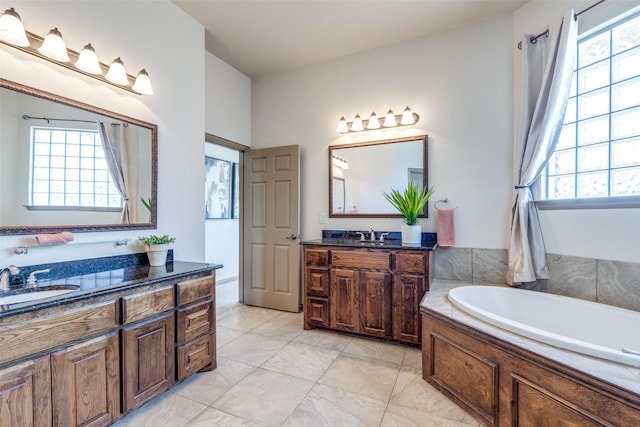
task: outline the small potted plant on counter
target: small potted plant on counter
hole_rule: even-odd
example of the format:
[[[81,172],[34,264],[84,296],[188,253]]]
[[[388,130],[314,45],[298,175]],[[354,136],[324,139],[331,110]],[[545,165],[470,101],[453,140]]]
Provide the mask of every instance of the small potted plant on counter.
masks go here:
[[[409,181],[406,189],[402,193],[392,188],[390,193],[383,193],[384,197],[402,214],[404,223],[401,230],[402,234],[402,243],[413,245],[421,243],[421,238],[422,230],[419,224],[419,216],[423,211],[426,204],[434,191],[434,186],[427,190],[427,187],[420,189],[415,182]]]
[[[176,239],[175,237],[171,237],[168,235],[161,236],[152,235],[145,237],[140,237],[139,239],[145,246],[149,260],[150,266],[158,266],[165,265],[169,246],[169,244],[174,243]]]

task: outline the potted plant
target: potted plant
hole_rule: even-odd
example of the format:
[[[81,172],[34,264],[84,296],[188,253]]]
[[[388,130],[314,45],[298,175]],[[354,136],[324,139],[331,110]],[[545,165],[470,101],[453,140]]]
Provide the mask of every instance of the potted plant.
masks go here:
[[[390,193],[383,193],[384,197],[404,216],[402,228],[402,244],[421,244],[421,228],[419,224],[419,216],[423,211],[426,204],[434,191],[434,186],[427,190],[427,187],[420,189],[415,182],[410,180],[407,187],[402,194],[399,190],[391,189]]]
[[[176,239],[175,237],[171,237],[168,235],[161,236],[151,235],[146,237],[140,237],[139,239],[145,246],[149,260],[150,266],[158,266],[165,265],[169,244],[174,243]]]

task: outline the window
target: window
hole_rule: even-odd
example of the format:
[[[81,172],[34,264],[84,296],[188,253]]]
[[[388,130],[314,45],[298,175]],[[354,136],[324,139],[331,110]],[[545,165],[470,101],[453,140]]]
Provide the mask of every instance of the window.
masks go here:
[[[636,13],[630,17],[613,23],[580,39],[577,48],[577,59],[564,123],[556,149],[549,162],[543,179],[542,198],[550,200],[601,198],[616,198],[640,195],[640,14]]]
[[[99,133],[93,130],[31,127],[32,150],[31,187],[31,205],[35,207],[71,207],[75,209],[99,208],[101,210],[120,209],[122,205],[122,198],[112,180],[105,157]]]

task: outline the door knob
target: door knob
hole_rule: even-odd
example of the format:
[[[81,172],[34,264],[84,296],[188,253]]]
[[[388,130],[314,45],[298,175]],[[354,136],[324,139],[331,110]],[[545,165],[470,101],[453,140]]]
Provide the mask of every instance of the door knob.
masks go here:
[[[297,240],[298,236],[295,234],[293,234],[289,236],[288,235],[287,239],[291,240],[295,240],[293,241]]]

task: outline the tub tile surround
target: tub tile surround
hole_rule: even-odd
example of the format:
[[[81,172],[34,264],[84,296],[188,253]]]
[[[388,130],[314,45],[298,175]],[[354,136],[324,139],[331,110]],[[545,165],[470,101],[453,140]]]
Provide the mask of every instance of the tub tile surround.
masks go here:
[[[547,261],[550,272],[550,279],[540,281],[529,288],[535,290],[592,301],[633,310],[640,311],[640,288],[637,281],[640,276],[640,263],[634,263],[552,254],[547,254]],[[470,282],[475,284],[486,283],[504,284],[508,266],[508,251],[504,249],[493,249],[455,248],[436,248],[435,253],[435,279]]]
[[[480,285],[492,285],[471,282],[443,280],[435,278],[430,289],[420,306],[442,314],[482,332],[489,334],[502,340],[564,364],[634,393],[640,394],[640,369],[620,364],[562,349],[527,338],[518,335],[491,325],[468,314],[457,308],[450,303],[447,297],[448,291],[458,286]],[[505,286],[507,285],[493,284],[495,286]]]

